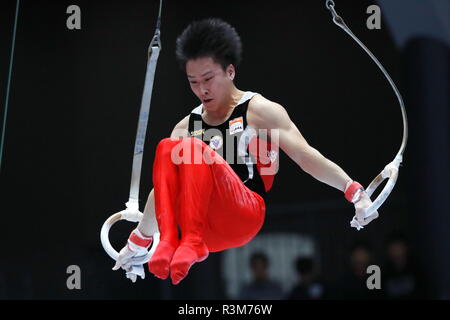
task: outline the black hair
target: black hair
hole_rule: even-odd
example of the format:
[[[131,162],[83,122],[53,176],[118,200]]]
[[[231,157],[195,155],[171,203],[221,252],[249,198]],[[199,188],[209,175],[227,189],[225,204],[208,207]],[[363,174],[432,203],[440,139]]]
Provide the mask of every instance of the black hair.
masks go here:
[[[269,265],[269,260],[266,254],[262,252],[255,252],[257,253],[253,253],[250,258],[250,266],[254,266],[257,262],[261,262],[265,267],[268,267]]]
[[[385,243],[385,247],[389,247],[391,245],[395,243],[402,243],[407,246],[409,246],[409,240],[408,238],[403,232],[399,231],[392,231],[386,238]]]
[[[225,72],[228,65],[232,64],[236,67],[241,62],[242,46],[241,40],[235,29],[229,23],[217,18],[210,18],[193,22],[186,27],[180,36],[176,39],[176,57],[182,69],[185,70],[186,64],[189,60],[206,57],[211,57],[216,63],[220,64]]]
[[[370,254],[373,252],[373,248],[372,246],[368,241],[364,240],[360,240],[353,243],[350,249],[350,251],[352,254],[356,251],[359,250],[363,250]]]
[[[300,257],[296,259],[295,264],[296,269],[297,273],[302,274],[308,274],[313,272],[314,270],[314,262],[312,258],[306,257]]]

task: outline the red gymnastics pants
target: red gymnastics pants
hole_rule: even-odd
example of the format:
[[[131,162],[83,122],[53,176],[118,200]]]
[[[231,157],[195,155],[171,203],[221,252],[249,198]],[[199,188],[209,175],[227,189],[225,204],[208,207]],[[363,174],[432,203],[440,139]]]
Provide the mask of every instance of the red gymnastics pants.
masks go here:
[[[160,141],[157,147],[153,170],[153,176],[156,217],[160,233],[160,242],[154,254],[149,262],[149,271],[159,278],[166,279],[170,274],[173,284],[178,284],[187,274],[192,265],[207,258],[209,252],[215,252],[244,245],[254,237],[263,225],[265,213],[265,203],[261,196],[247,188],[230,166],[221,156],[199,139],[195,138],[173,139],[167,138]],[[173,155],[182,157],[183,161],[173,161]]]

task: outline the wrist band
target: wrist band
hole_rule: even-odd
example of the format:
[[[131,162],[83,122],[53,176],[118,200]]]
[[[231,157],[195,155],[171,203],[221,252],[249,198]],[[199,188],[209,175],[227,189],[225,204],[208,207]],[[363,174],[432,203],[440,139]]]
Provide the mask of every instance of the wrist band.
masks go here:
[[[132,232],[129,238],[129,241],[139,246],[143,247],[148,248],[152,242],[153,238],[153,237],[148,238],[144,239],[139,236],[134,232]]]
[[[345,191],[345,197],[348,201],[353,203],[353,198],[355,194],[358,190],[364,190],[364,188],[359,183],[354,181],[352,184],[349,185]]]

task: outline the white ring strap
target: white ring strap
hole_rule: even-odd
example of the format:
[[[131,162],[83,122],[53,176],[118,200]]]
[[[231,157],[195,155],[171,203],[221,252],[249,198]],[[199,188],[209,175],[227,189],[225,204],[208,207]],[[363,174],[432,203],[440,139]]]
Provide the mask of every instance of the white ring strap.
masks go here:
[[[408,125],[405,107],[402,97],[394,82],[386,70],[374,55],[353,33],[345,23],[343,19],[337,14],[334,8],[334,1],[330,0],[326,0],[326,8],[332,13],[333,21],[335,24],[341,28],[357,42],[360,46],[371,58],[383,73],[394,91],[396,95],[401,109],[403,122],[403,136],[402,143],[398,152],[393,161],[387,165],[377,177],[371,182],[366,191],[369,196],[370,197],[384,179],[389,179],[382,191],[369,207],[365,210],[365,218],[371,215],[382,205],[389,195],[394,187],[398,177],[399,167],[403,159],[403,154],[406,147],[408,136]]]
[[[141,103],[138,125],[134,149],[132,172],[129,200],[126,204],[127,209],[114,214],[107,219],[102,227],[100,236],[103,247],[110,257],[117,261],[119,254],[111,245],[108,236],[111,228],[118,220],[127,220],[133,222],[139,222],[144,214],[139,211],[139,195],[140,179],[144,147],[150,110],[151,100],[154,82],[155,73],[159,54],[162,48],[161,43],[160,34],[161,16],[162,0],[160,0],[160,4],[156,30],[148,49],[148,57],[144,88]],[[132,260],[134,265],[140,265],[149,261],[159,242],[159,234],[158,232],[153,235],[153,243],[150,251],[144,256],[137,257]]]

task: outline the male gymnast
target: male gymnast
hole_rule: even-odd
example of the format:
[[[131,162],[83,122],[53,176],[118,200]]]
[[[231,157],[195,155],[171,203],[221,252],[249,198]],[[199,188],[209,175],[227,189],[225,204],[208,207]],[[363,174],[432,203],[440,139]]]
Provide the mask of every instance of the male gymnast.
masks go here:
[[[354,204],[356,213],[351,225],[359,229],[378,217],[378,211],[365,219],[364,212],[372,203],[362,186],[351,178],[338,166],[309,145],[289,116],[285,108],[257,93],[239,90],[235,85],[236,68],[241,60],[242,43],[234,27],[219,19],[205,19],[190,24],[177,39],[176,46],[177,59],[186,75],[192,90],[201,103],[175,126],[170,137],[160,141],[157,147],[153,167],[153,189],[150,193],[144,211],[144,215],[137,228],[133,230],[113,269],[131,270],[131,257],[145,255],[152,242],[152,235],[159,230],[160,242],[148,264],[149,271],[159,278],[166,279],[170,276],[173,284],[177,284],[186,277],[193,264],[205,260],[211,252],[216,252],[244,245],[253,239],[263,225],[265,214],[265,198],[272,185],[278,163],[278,147],[282,150],[306,172],[318,180],[343,192],[346,199]]]

